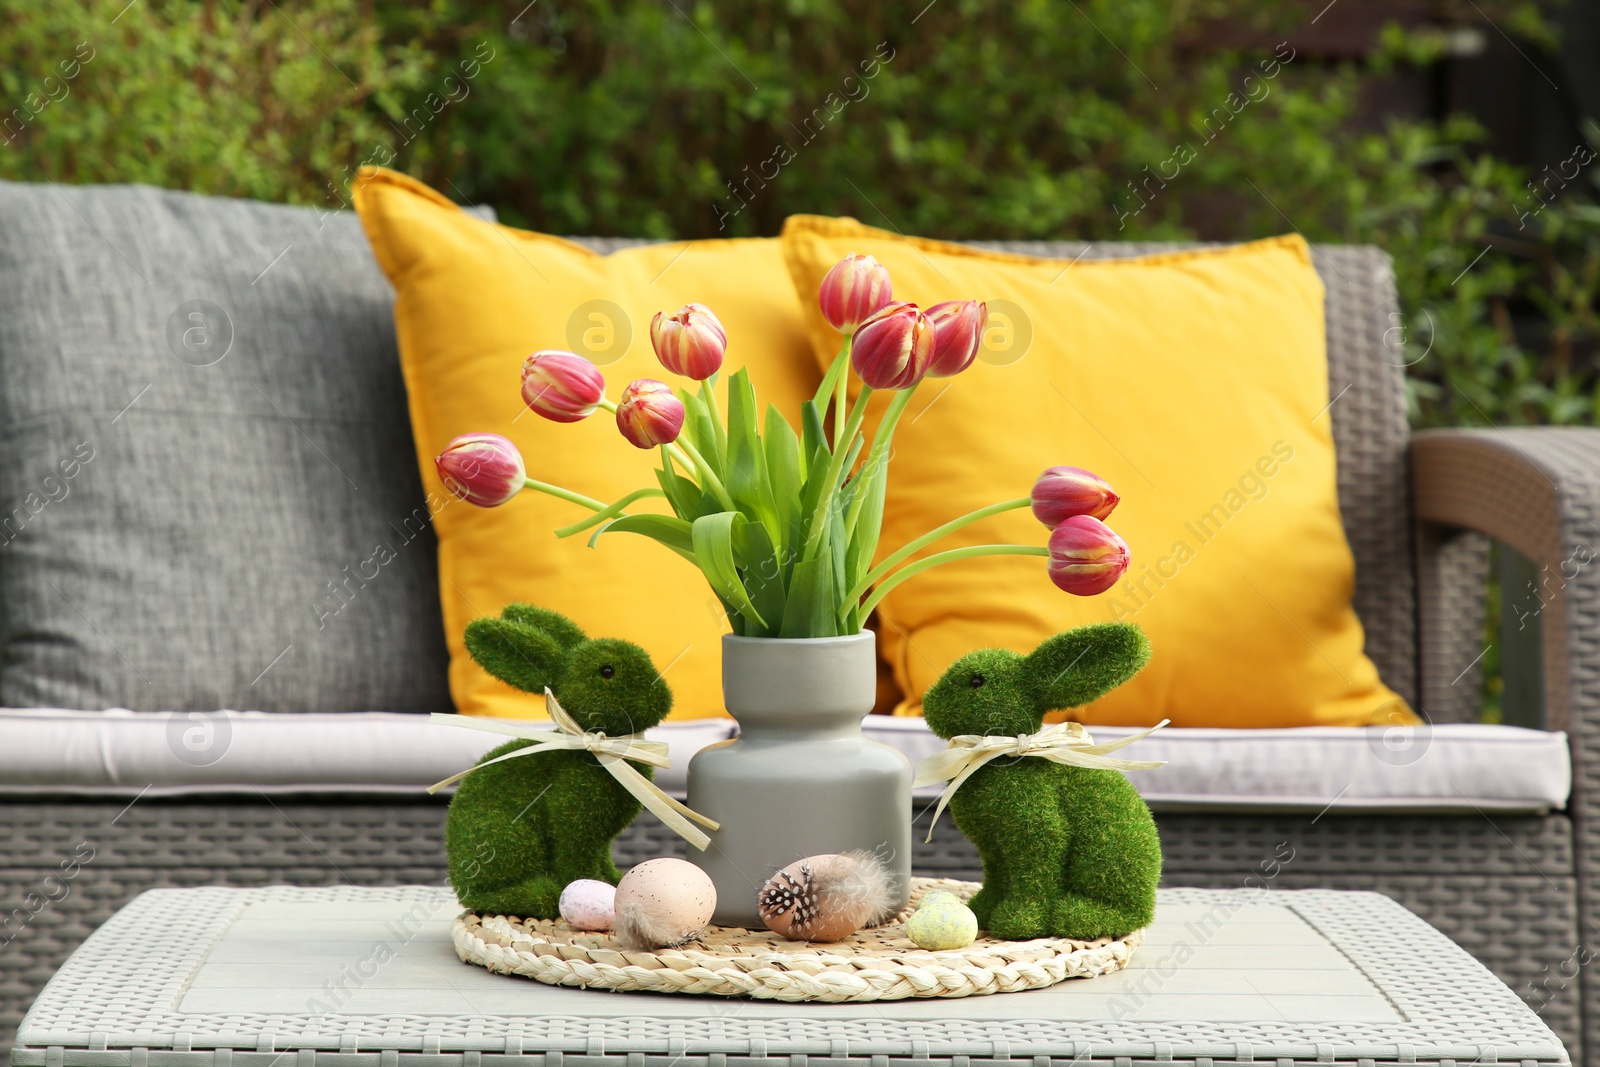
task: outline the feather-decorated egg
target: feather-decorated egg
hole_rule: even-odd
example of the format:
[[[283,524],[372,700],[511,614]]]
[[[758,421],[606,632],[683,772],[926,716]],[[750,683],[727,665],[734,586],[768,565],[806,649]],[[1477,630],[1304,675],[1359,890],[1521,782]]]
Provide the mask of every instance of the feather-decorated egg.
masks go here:
[[[716,892],[710,877],[698,867],[683,859],[659,858],[646,861],[632,868],[620,881],[616,889],[614,931],[619,944],[627,950],[644,950],[681,945],[696,938],[709,922],[716,907]]]
[[[876,856],[865,852],[811,856],[793,863],[773,875],[757,894],[758,911],[769,929],[790,940],[825,942],[838,941],[867,926],[885,921],[891,912],[895,885],[894,876]]]

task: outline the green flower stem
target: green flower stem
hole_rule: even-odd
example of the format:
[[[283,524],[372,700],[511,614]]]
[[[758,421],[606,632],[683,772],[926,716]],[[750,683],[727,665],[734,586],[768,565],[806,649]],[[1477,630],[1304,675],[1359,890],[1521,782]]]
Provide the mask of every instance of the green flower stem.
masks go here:
[[[659,488],[644,488],[628,494],[591,516],[578,522],[556,530],[555,535],[559,538],[565,538],[574,535],[615,517],[620,516],[626,507],[637,500],[649,497],[663,497],[667,495]]]
[[[826,398],[829,404],[833,403],[834,392],[840,375],[847,373],[847,365],[848,347],[842,347],[824,375],[813,398],[816,402],[820,403]],[[818,413],[826,417],[829,408],[824,408]]]
[[[709,488],[726,510],[737,510],[724,486],[700,454],[686,438],[680,436],[676,442],[667,444],[664,448],[686,468],[693,468],[700,474],[703,484]],[[607,398],[602,398],[599,406],[614,414],[618,406]],[[592,504],[598,510],[606,506],[597,501]]]
[[[841,444],[846,447],[834,449],[826,475],[823,491],[819,495],[815,510],[812,516],[805,549],[801,557],[802,561],[811,559],[821,537],[823,521],[833,503],[846,455],[846,448],[854,442],[855,436],[864,420],[868,401],[874,389],[864,384],[848,420]]]
[[[924,571],[944,564],[987,555],[1023,555],[1047,557],[1051,554],[1045,546],[1030,546],[1007,544],[973,546],[951,550],[933,555],[906,566],[882,582],[861,606],[860,617],[866,618],[888,592],[906,580]],[[849,611],[848,601],[841,609],[841,617]]]
[[[870,471],[874,470],[875,464],[887,461],[886,457],[898,422],[920,382],[896,393],[886,410],[875,435],[872,449],[857,475],[855,484],[864,485]],[[864,491],[853,492],[845,520],[846,533],[853,536],[860,512],[867,495]]]
[[[706,380],[705,396],[708,412],[717,441],[717,446],[720,452],[725,455],[727,450],[726,430],[716,398],[716,390],[718,373],[714,372]]]
[[[525,478],[524,488],[536,490],[599,512],[608,506],[602,501],[593,499],[552,484]]]
[[[836,359],[840,364],[840,368],[835,385],[833,405],[834,415],[834,453],[840,452],[843,437],[849,373],[846,364],[854,329],[844,332],[841,349]]]
[[[1031,505],[1031,497],[1024,497],[980,508],[949,522],[910,542],[872,568],[846,596],[843,601],[848,604],[855,603],[865,591],[902,561],[934,542],[970,524],[991,516]]]
[[[693,466],[700,476],[704,485],[711,491],[726,511],[738,511],[726,488],[700,453],[686,437],[681,436],[668,447],[681,453],[677,458],[686,466]]]

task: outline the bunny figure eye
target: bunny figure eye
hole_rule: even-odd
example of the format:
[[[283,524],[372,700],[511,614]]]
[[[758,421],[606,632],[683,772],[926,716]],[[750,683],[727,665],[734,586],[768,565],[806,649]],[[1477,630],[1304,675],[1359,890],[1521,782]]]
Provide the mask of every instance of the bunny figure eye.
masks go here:
[[[615,674],[615,668],[611,665],[607,664],[602,666],[599,670],[601,677],[607,679],[611,679]]]
[[[969,679],[969,684],[971,688],[975,689],[983,687],[986,682],[985,676],[980,673],[973,673]]]

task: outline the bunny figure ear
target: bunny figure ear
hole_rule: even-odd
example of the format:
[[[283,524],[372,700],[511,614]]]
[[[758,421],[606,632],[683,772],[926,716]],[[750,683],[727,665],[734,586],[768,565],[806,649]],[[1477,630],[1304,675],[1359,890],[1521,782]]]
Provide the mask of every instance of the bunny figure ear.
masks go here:
[[[473,660],[496,678],[520,690],[540,694],[556,684],[568,653],[548,631],[505,619],[479,618],[470,623],[465,630],[465,644]]]
[[[1087,705],[1135,676],[1148,663],[1151,653],[1148,639],[1137,626],[1127,623],[1108,622],[1082,626],[1055,635],[1045,641],[1024,659],[1024,674],[1038,713]]]
[[[516,623],[545,631],[551,637],[563,648],[570,650],[587,640],[587,636],[581,628],[569,618],[554,611],[534,605],[518,603],[511,603],[502,610],[501,618]]]

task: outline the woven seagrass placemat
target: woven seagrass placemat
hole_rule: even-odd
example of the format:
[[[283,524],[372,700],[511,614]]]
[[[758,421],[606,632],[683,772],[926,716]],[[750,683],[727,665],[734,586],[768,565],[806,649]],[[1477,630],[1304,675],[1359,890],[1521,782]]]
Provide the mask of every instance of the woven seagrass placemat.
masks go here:
[[[610,933],[579,933],[563,922],[464,913],[453,923],[453,940],[460,959],[499,973],[531,978],[548,984],[608,990],[739,996],[787,1001],[853,1002],[980,995],[1040,988],[1072,978],[1091,977],[1122,969],[1143,938],[1142,930],[1121,938],[1088,942],[1049,938],[1019,942],[982,938],[962,950],[934,951],[919,949],[903,933],[910,906],[892,921],[832,944],[788,941],[769,931],[710,925],[700,939],[676,949],[631,953],[617,948]],[[932,889],[948,889],[965,899],[979,888],[978,883],[914,877],[911,904]]]

